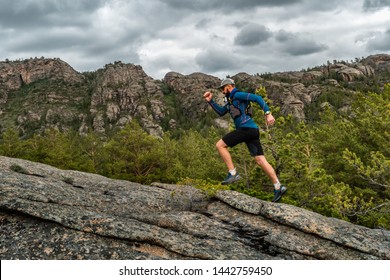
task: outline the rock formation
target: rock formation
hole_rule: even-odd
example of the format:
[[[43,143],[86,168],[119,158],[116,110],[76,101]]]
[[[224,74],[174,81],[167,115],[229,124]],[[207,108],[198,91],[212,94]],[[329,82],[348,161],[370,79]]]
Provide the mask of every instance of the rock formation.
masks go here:
[[[385,71],[390,72],[390,55],[386,54],[379,54],[377,55],[372,55],[362,60],[362,64],[371,66],[376,72],[381,72]]]
[[[18,128],[23,135],[41,132],[48,128],[63,130],[74,130],[82,134],[87,132],[91,129],[104,134],[116,128],[121,128],[133,119],[137,119],[146,131],[155,136],[163,136],[163,129],[177,128],[186,123],[202,121],[208,108],[202,97],[203,91],[214,90],[218,102],[222,103],[222,96],[216,89],[220,83],[220,79],[203,73],[196,73],[185,75],[173,72],[167,73],[162,82],[149,77],[140,66],[118,62],[107,64],[104,68],[93,72],[79,73],[66,63],[58,59],[37,58],[20,61],[0,62],[0,132],[10,127]],[[308,70],[258,75],[250,75],[246,73],[239,73],[231,77],[236,81],[238,88],[252,93],[261,85],[265,87],[269,98],[275,106],[280,106],[282,114],[291,114],[299,120],[306,120],[305,110],[324,92],[345,87],[343,91],[351,91],[347,85],[367,80],[369,85],[387,82],[390,69],[390,55],[383,54],[370,56],[355,62],[334,62]],[[180,113],[180,120],[169,114],[172,110]],[[221,121],[214,124],[220,127],[228,127],[227,122]],[[170,98],[164,95],[169,88]]]
[[[212,199],[193,187],[154,183],[151,187],[126,181],[114,180],[97,175],[67,170],[60,170],[46,165],[0,156],[0,259],[390,259],[390,231],[361,227],[338,219],[330,218],[283,203],[274,204],[231,191],[219,191]]]
[[[2,85],[7,89],[18,89],[24,84],[30,84],[37,81],[45,79],[61,79],[70,82],[81,82],[83,77],[65,62],[58,59],[40,59],[36,58],[34,59],[27,59],[22,61],[6,62],[0,62],[0,80]]]
[[[195,73],[188,75],[184,75],[177,73],[173,72],[169,72],[164,76],[164,81],[177,95],[178,103],[181,107],[183,112],[187,117],[191,119],[198,118],[207,110],[208,106],[204,101],[203,97],[203,93],[207,90],[214,90],[218,88],[220,84],[220,79],[212,76],[201,73]],[[217,93],[216,95],[217,99],[218,97]]]
[[[93,119],[93,130],[100,132],[105,132],[106,128],[110,128],[110,126],[121,128],[135,117],[139,118],[141,125],[151,134],[157,136],[162,136],[163,132],[159,123],[164,117],[165,108],[162,99],[161,83],[146,75],[140,66],[129,64],[124,64],[120,62],[106,65],[105,69],[98,71],[97,78],[93,89],[90,112]]]

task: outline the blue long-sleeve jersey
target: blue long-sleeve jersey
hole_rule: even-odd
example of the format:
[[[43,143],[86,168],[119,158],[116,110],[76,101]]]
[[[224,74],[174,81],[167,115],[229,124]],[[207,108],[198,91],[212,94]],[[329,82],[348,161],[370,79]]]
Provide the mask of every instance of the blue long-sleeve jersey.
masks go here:
[[[239,92],[235,87],[231,92],[229,96],[231,102],[226,103],[224,106],[220,106],[212,100],[209,102],[210,106],[214,109],[215,112],[222,116],[229,112],[230,114],[232,109],[231,105],[240,110],[240,116],[234,118],[231,113],[232,118],[233,118],[236,129],[241,128],[258,128],[258,127],[251,116],[247,114],[246,109],[249,105],[250,102],[256,102],[261,108],[265,112],[270,111],[268,106],[261,96],[250,93],[243,92]]]

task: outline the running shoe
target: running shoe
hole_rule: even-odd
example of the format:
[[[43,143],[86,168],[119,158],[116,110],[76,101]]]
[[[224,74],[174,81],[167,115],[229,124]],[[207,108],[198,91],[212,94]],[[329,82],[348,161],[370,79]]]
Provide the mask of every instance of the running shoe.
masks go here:
[[[287,190],[287,188],[283,186],[281,186],[279,190],[274,189],[274,197],[272,201],[273,202],[278,202],[286,192]]]
[[[226,185],[231,184],[241,179],[241,177],[237,172],[236,175],[231,175],[230,172],[229,172],[226,178],[222,181],[222,185]]]

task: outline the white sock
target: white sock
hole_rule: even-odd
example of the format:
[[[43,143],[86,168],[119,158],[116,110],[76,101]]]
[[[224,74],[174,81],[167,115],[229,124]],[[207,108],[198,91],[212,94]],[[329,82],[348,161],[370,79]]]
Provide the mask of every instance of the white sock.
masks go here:
[[[236,169],[235,167],[233,170],[229,170],[229,173],[233,176],[235,176],[237,174]]]
[[[274,184],[274,186],[275,190],[279,190],[281,186],[281,184],[278,179],[277,183]]]

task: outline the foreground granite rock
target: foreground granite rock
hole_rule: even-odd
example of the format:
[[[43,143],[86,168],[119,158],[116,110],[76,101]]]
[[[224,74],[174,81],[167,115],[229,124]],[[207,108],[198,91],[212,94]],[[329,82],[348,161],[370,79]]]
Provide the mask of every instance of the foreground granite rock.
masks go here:
[[[0,157],[0,259],[7,259],[390,259],[390,232],[357,226],[340,220],[325,217],[309,211],[285,204],[273,204],[231,191],[219,191],[215,198],[209,198],[200,191],[189,186],[180,186],[157,183],[147,186],[125,181],[113,180],[97,175],[73,171],[64,171],[45,165],[18,159]]]

